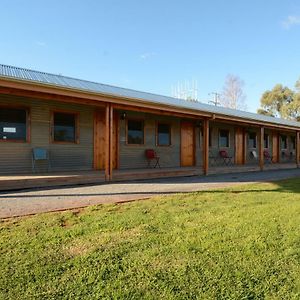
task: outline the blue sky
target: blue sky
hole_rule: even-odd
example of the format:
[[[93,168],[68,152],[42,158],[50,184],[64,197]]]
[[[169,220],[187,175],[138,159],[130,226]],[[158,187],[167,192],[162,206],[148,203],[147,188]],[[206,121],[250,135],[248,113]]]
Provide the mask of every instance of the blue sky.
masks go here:
[[[200,100],[206,101],[211,97],[207,94],[214,91],[221,91],[227,74],[237,74],[245,83],[244,90],[247,96],[246,102],[249,111],[257,111],[261,94],[279,82],[292,87],[300,75],[300,1],[258,0],[176,1],[109,0],[105,1],[87,0],[56,0],[46,1],[2,0],[0,24],[1,32],[0,63],[29,68],[140,90],[167,95],[171,95],[173,85],[186,80],[197,80]]]

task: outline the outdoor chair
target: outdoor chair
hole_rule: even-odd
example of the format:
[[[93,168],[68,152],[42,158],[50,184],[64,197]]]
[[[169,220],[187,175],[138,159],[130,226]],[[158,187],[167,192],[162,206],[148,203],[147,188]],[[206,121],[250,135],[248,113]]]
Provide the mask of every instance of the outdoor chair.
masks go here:
[[[229,166],[227,165],[232,165],[232,157],[228,155],[228,154],[226,150],[220,150],[219,153],[220,158],[222,159],[223,165]]]
[[[158,165],[159,168],[161,168],[160,165],[160,158],[157,154],[153,149],[147,149],[145,150],[145,154],[148,164],[149,169],[151,167],[151,163],[153,160],[155,164],[154,167],[155,169]]]
[[[289,160],[292,161],[294,161],[296,159],[296,155],[295,151],[291,151],[289,156]]]
[[[47,169],[48,173],[50,169],[50,164],[49,153],[47,149],[41,148],[33,148],[32,151],[32,171],[35,172],[36,170],[36,163],[39,162],[43,162],[43,161],[47,163]]]
[[[258,156],[256,151],[254,150],[253,149],[250,153],[250,158],[254,160],[258,160]]]
[[[271,156],[268,150],[264,150],[263,154],[264,156],[264,160],[268,163],[273,163],[273,156]]]

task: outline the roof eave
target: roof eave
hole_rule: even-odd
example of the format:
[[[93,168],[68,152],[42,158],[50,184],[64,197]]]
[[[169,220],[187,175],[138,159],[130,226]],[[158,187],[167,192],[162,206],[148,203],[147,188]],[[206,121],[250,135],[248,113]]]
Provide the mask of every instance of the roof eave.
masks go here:
[[[279,124],[276,122],[266,122],[248,118],[236,117],[231,115],[209,112],[193,109],[185,108],[178,106],[158,103],[154,101],[150,101],[140,98],[126,97],[114,94],[97,92],[76,88],[66,87],[23,79],[1,76],[0,79],[0,87],[3,87],[17,89],[45,93],[52,93],[57,95],[61,95],[104,102],[114,103],[118,104],[145,107],[162,111],[181,113],[220,121],[227,120],[260,126],[264,126],[283,129],[300,131],[300,125],[296,126],[283,124]]]

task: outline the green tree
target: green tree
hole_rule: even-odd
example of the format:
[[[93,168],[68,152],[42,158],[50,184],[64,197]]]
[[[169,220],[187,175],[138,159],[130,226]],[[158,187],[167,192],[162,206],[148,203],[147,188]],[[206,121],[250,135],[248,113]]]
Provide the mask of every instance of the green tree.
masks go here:
[[[292,101],[283,107],[282,110],[283,114],[282,115],[283,118],[295,120],[300,121],[300,93],[295,93]]]
[[[276,84],[272,90],[268,90],[265,92],[263,94],[260,101],[261,103],[261,108],[257,110],[258,113],[271,116],[292,119],[296,117],[292,111],[294,108],[295,103],[296,93],[287,87],[286,87],[281,84]]]

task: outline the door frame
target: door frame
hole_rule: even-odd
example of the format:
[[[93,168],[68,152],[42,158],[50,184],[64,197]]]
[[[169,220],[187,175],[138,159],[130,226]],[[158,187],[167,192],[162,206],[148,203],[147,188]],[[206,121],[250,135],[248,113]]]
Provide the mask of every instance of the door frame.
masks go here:
[[[105,170],[105,158],[108,153],[106,153],[105,144],[105,128],[106,124],[105,119],[105,110],[95,110],[94,114],[93,135],[93,166],[94,170]],[[112,159],[113,165],[113,169],[118,169],[119,167],[119,114],[114,110],[113,117],[113,136],[111,137],[113,140],[113,150],[114,156]]]

